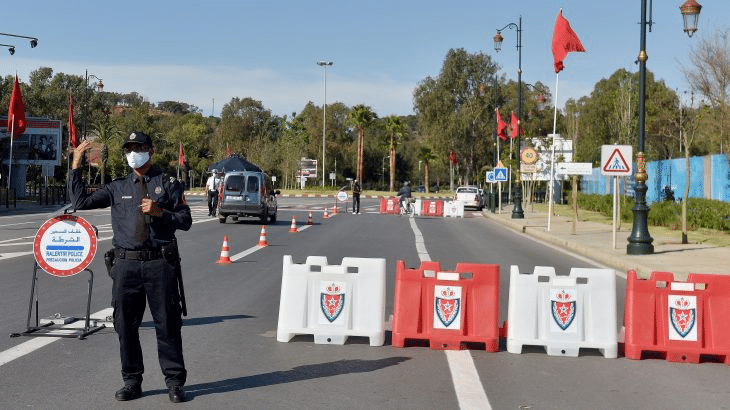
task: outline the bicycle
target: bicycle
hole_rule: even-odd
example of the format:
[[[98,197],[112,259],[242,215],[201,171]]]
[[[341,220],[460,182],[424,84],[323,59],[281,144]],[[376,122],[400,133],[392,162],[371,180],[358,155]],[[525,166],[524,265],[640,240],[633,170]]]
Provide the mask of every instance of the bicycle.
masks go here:
[[[400,209],[400,215],[404,215],[409,216],[414,214],[414,208],[415,198],[409,197],[410,198],[405,198],[405,200],[401,200],[400,203],[401,204]]]

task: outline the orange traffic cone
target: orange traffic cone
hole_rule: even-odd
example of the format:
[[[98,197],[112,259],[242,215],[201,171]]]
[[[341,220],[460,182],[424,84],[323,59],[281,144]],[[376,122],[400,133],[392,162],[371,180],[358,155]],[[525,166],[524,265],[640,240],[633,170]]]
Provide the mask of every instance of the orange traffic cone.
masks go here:
[[[265,225],[262,225],[261,234],[260,232],[260,237],[258,245],[260,247],[264,247],[268,245],[268,243],[266,239],[266,234]]]
[[[332,215],[336,215],[337,213],[337,206],[333,206],[333,210]]]
[[[294,233],[298,232],[297,231],[295,216],[293,215],[292,214],[292,219],[291,226],[289,232]]]
[[[327,208],[325,208],[324,211],[323,218],[325,219],[329,218],[328,211],[327,213]]]
[[[227,234],[224,238],[224,239],[220,256],[216,263],[221,264],[228,264],[232,262],[232,261],[229,256],[229,252],[228,239]]]
[[[310,209],[308,217],[308,225],[313,225],[312,216],[312,212]]]

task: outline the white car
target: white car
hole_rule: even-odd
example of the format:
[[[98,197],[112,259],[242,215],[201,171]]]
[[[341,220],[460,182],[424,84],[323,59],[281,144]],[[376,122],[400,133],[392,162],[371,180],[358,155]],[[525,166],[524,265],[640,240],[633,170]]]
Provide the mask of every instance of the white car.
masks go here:
[[[482,206],[478,188],[474,186],[465,186],[459,187],[456,190],[455,200],[460,201],[464,203],[464,207],[472,207],[481,210]]]

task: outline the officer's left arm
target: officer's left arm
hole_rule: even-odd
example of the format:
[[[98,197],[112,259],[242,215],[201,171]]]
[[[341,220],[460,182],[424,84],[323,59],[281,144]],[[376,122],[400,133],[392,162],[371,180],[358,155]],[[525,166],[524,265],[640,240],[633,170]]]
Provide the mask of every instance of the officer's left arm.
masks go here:
[[[190,209],[186,203],[184,197],[184,188],[182,182],[175,180],[166,183],[170,199],[166,206],[162,208],[162,214],[160,218],[162,223],[176,229],[188,231],[192,224],[192,219]]]

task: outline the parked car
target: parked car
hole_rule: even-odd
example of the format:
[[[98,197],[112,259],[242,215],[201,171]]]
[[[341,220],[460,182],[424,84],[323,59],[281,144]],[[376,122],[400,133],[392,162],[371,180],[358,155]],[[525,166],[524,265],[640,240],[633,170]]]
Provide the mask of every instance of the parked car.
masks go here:
[[[456,189],[456,193],[454,199],[463,202],[465,208],[470,207],[475,208],[480,211],[482,207],[482,202],[481,198],[479,194],[479,188],[475,186],[463,186]]]
[[[430,188],[429,193],[438,193],[440,189],[438,185],[435,185]],[[423,193],[425,193],[425,187],[424,185],[420,185],[416,188],[416,192]]]
[[[235,171],[224,174],[223,188],[217,214],[220,223],[225,223],[229,215],[235,222],[240,217],[259,217],[263,223],[276,222],[278,206],[276,196],[280,194],[280,190],[274,190],[270,177],[263,172],[251,171]]]

